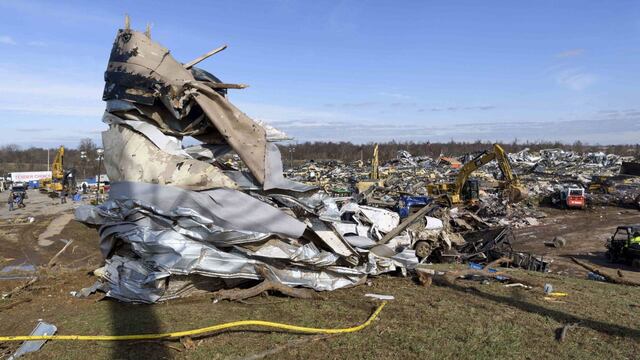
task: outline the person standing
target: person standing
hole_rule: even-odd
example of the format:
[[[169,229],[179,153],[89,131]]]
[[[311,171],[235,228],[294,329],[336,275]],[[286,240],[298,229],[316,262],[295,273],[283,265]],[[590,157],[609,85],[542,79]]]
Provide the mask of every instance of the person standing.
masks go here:
[[[67,190],[63,188],[63,189],[60,194],[61,200],[61,204],[66,204],[67,202]]]
[[[14,203],[14,194],[12,190],[9,195],[8,202],[9,207],[9,211],[13,211]]]

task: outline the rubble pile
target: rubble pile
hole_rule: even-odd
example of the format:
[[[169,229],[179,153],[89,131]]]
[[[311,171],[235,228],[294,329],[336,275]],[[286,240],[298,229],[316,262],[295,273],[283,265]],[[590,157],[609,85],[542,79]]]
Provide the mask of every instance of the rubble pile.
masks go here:
[[[501,180],[501,172],[497,163],[491,162],[474,172],[473,177],[483,184],[478,203],[466,208],[492,226],[507,225],[516,227],[536,225],[547,215],[539,209],[539,204],[553,204],[564,187],[576,185],[588,190],[587,197],[589,204],[640,207],[640,177],[619,175],[621,164],[636,164],[635,159],[601,152],[580,154],[575,152],[558,149],[545,149],[535,152],[525,149],[508,155],[513,171],[527,190],[529,196],[525,201],[514,204],[508,202],[496,188],[497,181]],[[397,157],[379,166],[385,181],[384,188],[377,187],[368,194],[366,201],[377,206],[397,208],[401,195],[427,195],[426,184],[451,181],[458,175],[458,166],[474,159],[478,154],[466,154],[456,157],[441,157],[437,159],[426,157],[414,157],[406,151],[400,151]],[[354,193],[354,183],[369,177],[369,167],[361,161],[345,164],[335,161],[313,161],[286,171],[286,177],[305,183],[321,185],[329,192]],[[605,187],[594,185],[602,182],[609,184]]]
[[[528,148],[516,153],[509,154],[510,160],[515,167],[526,173],[550,174],[556,176],[587,176],[589,177],[594,175],[611,176],[619,173],[620,167],[625,158],[614,154],[606,154],[602,152],[580,154],[573,151],[567,151],[560,149],[545,149],[541,150],[537,153],[530,152]]]
[[[509,154],[510,161],[514,167],[528,186],[530,193],[540,199],[556,196],[567,185],[575,184],[585,189],[592,190],[587,194],[589,202],[594,205],[636,206],[640,197],[640,179],[636,176],[629,176],[621,175],[621,168],[623,163],[634,164],[636,159],[630,156],[625,157],[601,152],[580,154],[575,152],[558,149],[544,149],[532,154],[527,148],[517,153]]]
[[[402,202],[403,196],[428,196],[426,184],[453,180],[460,170],[451,166],[451,162],[454,158],[444,161],[427,157],[414,157],[406,151],[400,151],[397,157],[380,166],[380,171],[384,180],[384,187],[375,187],[363,194],[356,194],[355,184],[369,176],[369,167],[359,161],[347,164],[336,161],[311,161],[292,169],[286,170],[286,176],[293,180],[320,186],[329,193],[353,195],[354,199],[359,202],[398,211],[403,207]],[[538,224],[537,220],[547,216],[530,202],[525,202],[514,204],[507,201],[498,190],[484,187],[478,202],[472,206],[467,207],[463,210],[476,216],[488,226],[501,226],[510,225],[516,227]],[[473,173],[474,178],[481,179],[484,185],[495,185],[500,172],[497,166],[492,164]],[[554,187],[549,187],[550,192],[554,191]]]

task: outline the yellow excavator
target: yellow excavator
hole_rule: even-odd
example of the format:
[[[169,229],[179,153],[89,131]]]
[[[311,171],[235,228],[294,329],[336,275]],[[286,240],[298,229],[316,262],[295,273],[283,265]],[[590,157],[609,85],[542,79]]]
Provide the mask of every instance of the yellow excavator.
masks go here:
[[[65,175],[63,164],[64,156],[65,151],[64,146],[60,146],[60,147],[52,164],[52,178],[42,179],[39,184],[40,191],[48,193],[52,196],[55,196],[59,194],[59,192],[63,190]]]
[[[358,182],[356,185],[358,192],[361,193],[373,186],[377,186],[381,187],[384,186],[384,180],[380,180],[379,167],[378,144],[375,144],[373,155],[371,162],[371,170],[369,178]]]
[[[493,160],[496,160],[504,178],[502,185],[510,202],[518,202],[527,197],[527,191],[519,182],[518,178],[512,171],[511,166],[505,151],[500,145],[494,143],[492,151],[486,151],[463,165],[458,174],[455,182],[450,183],[428,184],[427,189],[428,193],[433,196],[446,196],[450,203],[455,204],[477,197],[478,188],[476,182],[474,188],[468,178],[474,171]]]

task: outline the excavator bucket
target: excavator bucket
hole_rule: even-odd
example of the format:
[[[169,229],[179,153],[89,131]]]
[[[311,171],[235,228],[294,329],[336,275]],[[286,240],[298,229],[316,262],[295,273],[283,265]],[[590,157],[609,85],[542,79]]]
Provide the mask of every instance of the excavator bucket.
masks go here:
[[[528,197],[528,193],[527,189],[519,185],[511,185],[506,188],[506,194],[505,194],[508,199],[510,203],[516,203],[521,201],[527,198]]]

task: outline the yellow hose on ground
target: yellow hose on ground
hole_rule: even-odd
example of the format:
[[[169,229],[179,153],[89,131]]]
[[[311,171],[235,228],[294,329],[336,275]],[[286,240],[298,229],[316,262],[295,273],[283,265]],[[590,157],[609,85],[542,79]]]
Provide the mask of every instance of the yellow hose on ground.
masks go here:
[[[387,302],[383,301],[365,323],[353,327],[332,329],[304,327],[274,322],[255,320],[247,320],[231,322],[187,331],[153,334],[125,335],[63,335],[23,336],[0,336],[0,341],[19,341],[42,340],[66,340],[89,341],[111,341],[134,340],[175,339],[187,336],[193,336],[236,327],[247,326],[256,326],[287,330],[295,332],[314,334],[333,334],[357,332],[365,328],[371,324],[373,320],[377,318]]]

